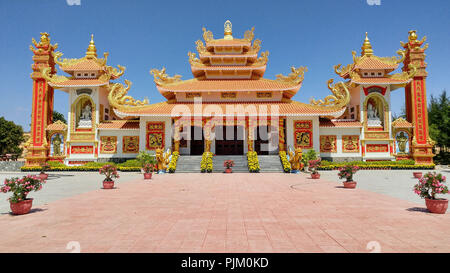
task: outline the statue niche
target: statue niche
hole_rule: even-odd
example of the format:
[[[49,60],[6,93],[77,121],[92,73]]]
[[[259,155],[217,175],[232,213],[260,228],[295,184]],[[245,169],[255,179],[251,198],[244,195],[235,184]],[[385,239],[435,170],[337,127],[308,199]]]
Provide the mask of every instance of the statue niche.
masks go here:
[[[76,109],[76,123],[78,128],[92,128],[93,107],[91,101],[86,98],[82,98],[78,103]]]
[[[368,100],[366,112],[367,110],[367,123],[368,127],[378,127],[382,126],[382,117],[383,113],[382,108],[382,103],[377,100],[373,98],[371,98]]]
[[[396,134],[397,149],[396,150],[397,154],[408,154],[409,152],[409,137],[408,133],[404,132],[405,131],[401,131]]]
[[[58,133],[55,133],[51,138],[51,151],[50,151],[52,156],[63,156],[64,146],[64,138],[62,134]]]

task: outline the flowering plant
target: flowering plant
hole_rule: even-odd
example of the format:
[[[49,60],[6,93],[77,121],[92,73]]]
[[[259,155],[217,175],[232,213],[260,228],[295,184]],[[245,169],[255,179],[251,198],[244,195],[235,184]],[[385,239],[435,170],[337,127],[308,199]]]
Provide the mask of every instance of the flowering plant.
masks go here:
[[[350,165],[345,165],[345,166],[338,169],[339,171],[338,175],[340,180],[341,179],[346,178],[346,182],[352,182],[353,180],[353,176],[359,169],[359,167],[358,166]]]
[[[119,178],[119,176],[117,172],[117,168],[115,166],[111,165],[107,164],[109,165],[104,165],[99,171],[100,174],[104,174],[106,176],[105,181],[113,181],[112,178]]]
[[[47,163],[45,162],[40,165],[41,167],[41,173],[46,173],[44,172],[48,170],[52,167]]]
[[[42,185],[45,184],[45,180],[42,180],[35,176],[28,175],[21,178],[15,177],[17,178],[5,179],[4,184],[0,189],[0,191],[4,193],[11,192],[14,194],[8,200],[12,203],[17,203],[25,200],[28,193],[32,191],[37,191],[42,189]]]
[[[142,168],[145,173],[152,173],[154,170],[155,169],[155,165],[153,164],[147,163],[145,164],[144,164]]]
[[[448,193],[448,187],[444,184],[446,180],[446,177],[439,174],[429,172],[424,175],[414,187],[414,192],[422,198],[432,199],[435,200],[436,198],[435,194],[444,194]]]
[[[319,168],[321,164],[321,158],[319,158],[315,160],[310,160],[309,163],[309,168],[308,168],[312,173],[313,174],[318,174],[317,168]]]
[[[234,161],[232,160],[225,160],[224,163],[224,168],[225,166],[228,170],[229,169],[234,166]]]

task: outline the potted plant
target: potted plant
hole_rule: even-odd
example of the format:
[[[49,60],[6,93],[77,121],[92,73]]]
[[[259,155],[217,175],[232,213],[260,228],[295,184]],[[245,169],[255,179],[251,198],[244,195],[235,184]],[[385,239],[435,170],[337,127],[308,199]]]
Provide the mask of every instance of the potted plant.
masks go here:
[[[320,177],[320,175],[318,171],[317,170],[318,166],[319,168],[321,163],[321,158],[319,158],[315,160],[310,160],[309,163],[309,171],[311,171],[311,178],[314,179],[319,179]]]
[[[152,173],[154,170],[154,165],[149,163],[147,163],[143,165],[142,169],[144,172],[144,179],[151,179],[152,175]]]
[[[355,188],[357,183],[356,181],[353,181],[353,176],[359,169],[359,167],[358,166],[350,165],[345,165],[345,166],[338,169],[339,171],[338,175],[340,179],[346,178],[346,180],[343,184],[345,188]]]
[[[413,175],[414,177],[419,179],[422,178],[422,172],[413,172]]]
[[[414,192],[420,196],[421,198],[425,198],[426,207],[431,213],[444,214],[448,207],[448,200],[443,198],[437,198],[435,194],[444,194],[448,193],[448,187],[444,184],[446,181],[446,177],[439,174],[428,172],[424,176],[420,178],[419,182],[414,187]]]
[[[47,171],[50,169],[50,165],[47,163],[45,162],[40,165],[41,167],[41,171],[39,175],[40,179],[43,180],[47,180],[49,175],[44,172]]]
[[[27,198],[27,194],[32,191],[36,191],[40,190],[45,182],[46,181],[38,177],[29,175],[19,179],[18,177],[9,179],[5,179],[4,185],[0,189],[0,191],[4,193],[11,192],[14,194],[9,198],[10,206],[11,210],[14,215],[18,215],[27,214],[31,210],[33,198]]]
[[[226,173],[232,173],[232,171],[231,167],[235,166],[234,165],[234,161],[232,160],[225,160],[224,163],[224,167],[226,167],[225,172]]]
[[[110,189],[114,188],[114,182],[112,178],[119,178],[119,176],[117,172],[117,168],[115,166],[107,164],[102,167],[99,172],[107,177],[103,180],[103,188],[106,189]]]

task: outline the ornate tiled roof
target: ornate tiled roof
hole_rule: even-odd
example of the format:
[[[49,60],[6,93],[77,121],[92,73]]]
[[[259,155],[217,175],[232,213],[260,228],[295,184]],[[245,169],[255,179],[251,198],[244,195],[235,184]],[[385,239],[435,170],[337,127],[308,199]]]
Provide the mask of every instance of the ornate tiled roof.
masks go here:
[[[63,123],[64,122],[57,120],[59,121],[57,121],[53,123],[48,125],[46,129],[49,131],[65,131],[67,129],[67,125]]]
[[[352,81],[353,83],[362,84],[402,84],[409,83],[412,79],[413,78],[403,79],[396,79],[384,77],[379,77],[381,78],[361,78],[353,79]]]
[[[130,130],[134,130],[139,129],[140,125],[139,121],[133,120],[112,120],[110,121],[104,121],[98,125],[98,129],[115,129]]]
[[[321,119],[320,122],[320,127],[355,127],[359,128],[363,126],[362,125],[360,121],[350,120],[325,120]]]
[[[252,91],[276,91],[291,90],[299,88],[301,84],[295,84],[289,83],[273,80],[268,79],[250,80],[201,80],[194,79],[167,85],[162,86],[158,86],[159,89],[166,91],[186,92],[197,91],[237,91],[241,92]]]
[[[71,65],[67,65],[60,68],[65,71],[99,71],[103,70],[103,66],[100,65],[97,60],[91,59],[83,59],[82,61],[75,63]]]
[[[402,118],[400,118],[396,119],[396,120],[392,122],[392,126],[398,128],[411,128],[413,127],[412,123],[409,122]]]
[[[356,63],[355,64],[354,69],[380,69],[393,70],[397,69],[397,68],[399,64],[397,63],[389,62],[383,62],[379,57],[373,56],[364,56]]]
[[[49,85],[53,87],[62,87],[60,88],[67,87],[90,86],[99,86],[106,85],[110,82],[108,81],[104,81],[97,79],[75,79],[67,78],[67,80],[61,81],[55,81],[49,82]]]
[[[177,103],[163,102],[154,104],[136,109],[131,108],[122,110],[115,109],[116,114],[120,116],[168,116],[185,115],[192,116],[201,115],[204,113],[210,113],[214,116],[228,116],[232,115],[237,116],[242,115],[251,116],[255,116],[259,114],[265,116],[270,115],[293,116],[315,116],[319,115],[326,116],[340,116],[345,109],[328,109],[325,107],[318,107],[295,101],[288,101],[290,102],[267,103],[250,102],[234,103],[204,103],[200,104],[188,103]],[[232,111],[234,109],[237,111]]]

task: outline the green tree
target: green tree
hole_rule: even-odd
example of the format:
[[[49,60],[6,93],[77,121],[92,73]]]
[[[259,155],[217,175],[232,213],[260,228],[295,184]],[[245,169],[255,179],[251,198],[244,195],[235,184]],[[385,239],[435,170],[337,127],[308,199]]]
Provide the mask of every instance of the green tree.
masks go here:
[[[437,98],[431,95],[430,101],[428,107],[428,111],[429,133],[431,138],[435,141],[437,146],[444,149],[450,147],[450,99],[447,95],[444,89],[441,94]]]
[[[59,120],[66,124],[67,124],[67,122],[63,114],[56,111],[53,111],[52,119],[54,123],[55,122]]]
[[[21,154],[23,149],[18,146],[23,142],[24,138],[22,126],[18,125],[11,121],[7,121],[4,117],[0,117],[0,154],[12,153],[13,154]]]

